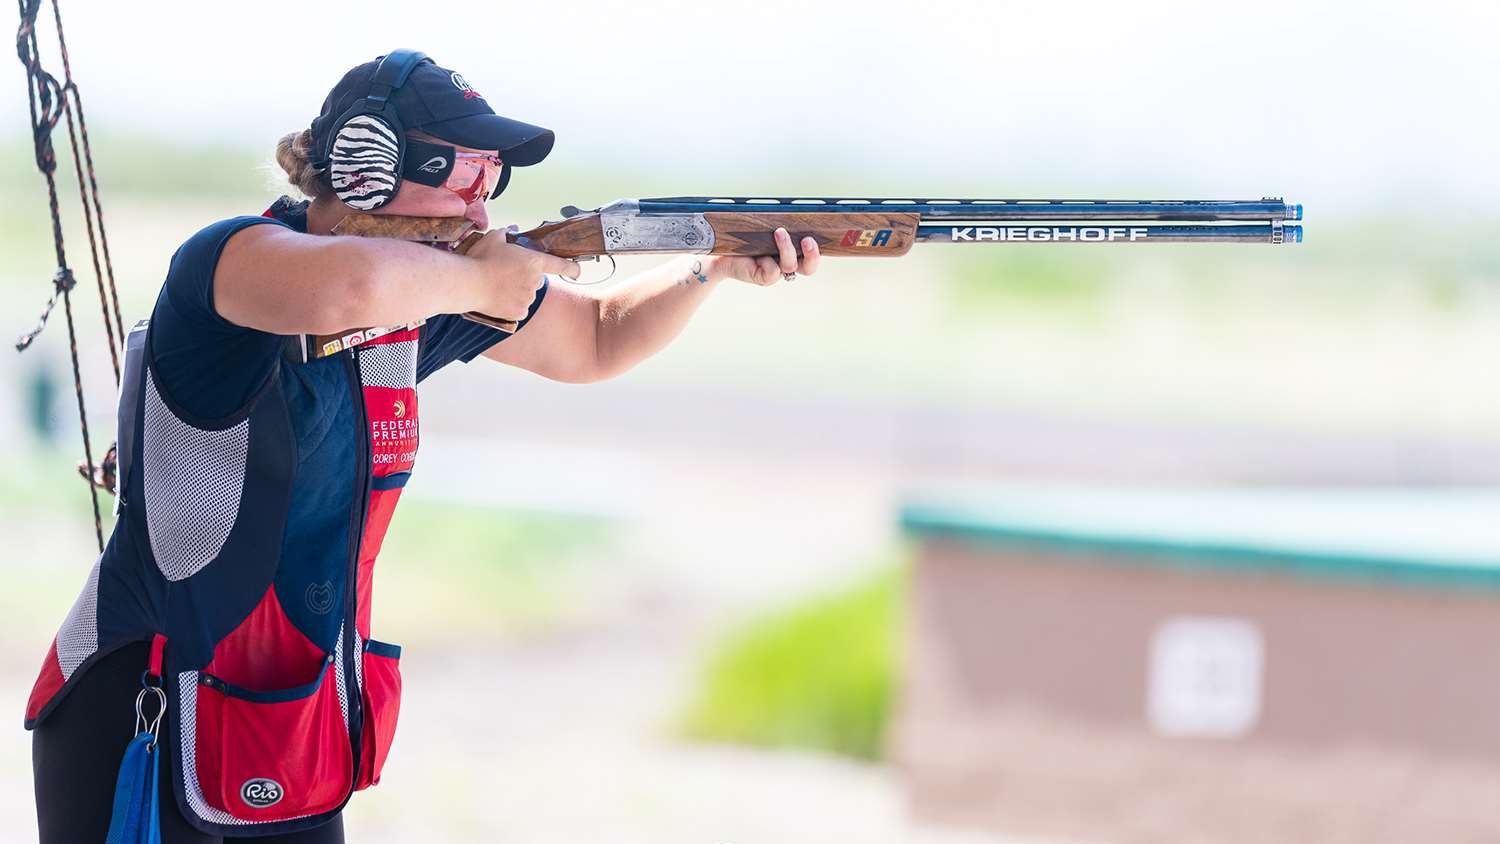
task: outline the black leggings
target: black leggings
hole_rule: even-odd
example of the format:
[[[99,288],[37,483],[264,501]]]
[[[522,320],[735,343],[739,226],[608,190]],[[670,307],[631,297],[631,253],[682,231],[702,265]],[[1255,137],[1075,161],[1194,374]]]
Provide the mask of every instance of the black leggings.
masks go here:
[[[79,844],[83,842],[103,842],[107,834],[118,770],[126,747],[134,733],[134,705],[142,671],[149,658],[149,643],[142,642],[123,647],[94,664],[41,725],[33,731],[33,762],[40,844]],[[249,838],[210,836],[191,827],[178,809],[164,762],[160,771],[160,815],[162,844],[220,844],[227,841],[252,841],[264,844],[342,844],[345,840],[341,815],[317,828],[297,833]]]

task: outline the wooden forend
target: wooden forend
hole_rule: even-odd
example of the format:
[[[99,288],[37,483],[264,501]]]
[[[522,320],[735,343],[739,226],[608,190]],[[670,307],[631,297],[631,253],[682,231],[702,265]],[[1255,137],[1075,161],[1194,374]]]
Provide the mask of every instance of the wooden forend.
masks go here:
[[[898,257],[906,254],[913,244],[919,221],[918,214],[867,212],[853,213],[817,212],[761,213],[757,212],[708,212],[703,215],[715,232],[714,254],[775,256],[779,253],[772,236],[776,228],[785,227],[801,254],[800,243],[803,237],[814,236],[822,256]]]

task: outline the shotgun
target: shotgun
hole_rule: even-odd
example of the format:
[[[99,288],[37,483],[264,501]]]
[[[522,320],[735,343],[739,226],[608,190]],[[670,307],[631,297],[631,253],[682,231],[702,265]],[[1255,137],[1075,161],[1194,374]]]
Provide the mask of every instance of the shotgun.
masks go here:
[[[545,222],[526,232],[507,232],[507,241],[565,258],[587,260],[631,254],[701,254],[777,256],[773,231],[785,226],[794,244],[811,235],[825,256],[900,257],[916,243],[1106,244],[1111,243],[1240,243],[1295,244],[1303,241],[1303,207],[1273,196],[1255,200],[1022,200],[684,196],[646,199],[625,199],[588,211],[570,205],[561,209],[562,220]],[[426,243],[462,254],[483,236],[465,219],[352,214],[331,230],[334,235],[385,236]],[[384,333],[385,329],[363,329],[315,338],[308,353],[317,358],[332,354]],[[512,333],[516,322],[468,312],[464,317]]]

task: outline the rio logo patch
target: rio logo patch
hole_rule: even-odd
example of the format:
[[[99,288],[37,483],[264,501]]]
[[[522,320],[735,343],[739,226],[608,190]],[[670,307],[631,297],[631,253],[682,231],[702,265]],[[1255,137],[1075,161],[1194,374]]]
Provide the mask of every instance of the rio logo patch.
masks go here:
[[[867,230],[852,230],[847,230],[840,243],[844,247],[891,247],[890,241],[893,229]]]
[[[253,778],[245,782],[240,789],[241,799],[248,805],[257,809],[271,806],[279,802],[284,795],[284,791],[280,784],[270,778]]]

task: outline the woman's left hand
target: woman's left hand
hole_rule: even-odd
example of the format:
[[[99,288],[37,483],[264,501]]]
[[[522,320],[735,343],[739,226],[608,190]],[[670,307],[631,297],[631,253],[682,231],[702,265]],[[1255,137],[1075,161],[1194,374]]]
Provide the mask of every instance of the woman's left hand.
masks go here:
[[[768,286],[784,280],[783,273],[795,273],[800,276],[810,276],[817,271],[820,255],[816,240],[809,235],[801,240],[802,258],[798,259],[795,246],[787,230],[782,227],[776,229],[773,236],[779,252],[779,257],[760,256],[756,257],[723,255],[715,256],[717,274],[722,278],[738,280],[762,286]]]

